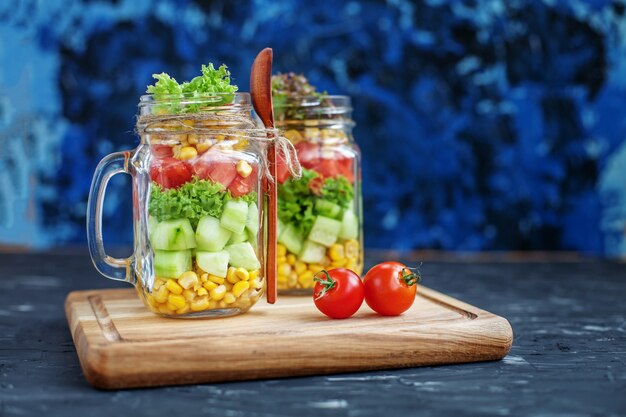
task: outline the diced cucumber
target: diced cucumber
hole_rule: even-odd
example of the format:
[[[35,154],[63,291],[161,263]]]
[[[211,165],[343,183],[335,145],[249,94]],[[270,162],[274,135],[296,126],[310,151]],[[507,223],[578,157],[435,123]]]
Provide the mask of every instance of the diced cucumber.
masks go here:
[[[296,227],[292,224],[288,224],[281,233],[278,238],[278,242],[282,244],[292,253],[296,254],[300,253],[304,239],[302,235],[298,232]]]
[[[252,245],[248,242],[244,242],[226,246],[225,250],[230,254],[230,264],[235,267],[240,267],[249,270],[255,270],[260,268],[260,263]]]
[[[324,216],[317,216],[308,238],[310,240],[328,247],[335,243],[341,229],[342,224],[338,221]]]
[[[158,222],[156,218],[152,216],[149,216],[148,221],[148,229],[149,233],[150,241],[152,241],[152,237],[156,228],[156,227],[158,224]]]
[[[156,276],[164,278],[178,278],[183,273],[191,269],[192,266],[191,251],[189,250],[171,251],[161,250],[154,250],[154,271]]]
[[[171,250],[169,251],[190,249],[196,247],[196,242],[193,229],[188,219],[184,218],[182,219],[168,220],[160,222],[155,226],[151,237],[151,244],[154,249],[163,250]]]
[[[359,226],[359,222],[358,218],[353,211],[347,209],[343,216],[341,229],[339,235],[340,238],[345,239],[356,239],[358,236]]]
[[[283,222],[278,219],[277,222],[277,230],[276,235],[278,239],[282,233],[285,229],[285,226]]]
[[[248,206],[246,202],[242,200],[237,201],[228,201],[225,206],[220,220],[221,226],[233,232],[238,234],[242,233],[246,225],[248,214]]]
[[[342,210],[341,206],[329,201],[321,199],[317,199],[315,203],[315,210],[317,214],[331,218],[336,219],[340,217]]]
[[[232,232],[221,226],[220,220],[211,216],[204,216],[199,220],[195,235],[197,244],[199,250],[204,251],[216,252],[222,250],[229,240],[231,238]]]
[[[196,254],[196,262],[200,268],[208,273],[221,277],[226,277],[230,255],[226,250],[214,252],[198,251]]]
[[[245,229],[250,233],[248,234],[255,236],[257,235],[259,227],[259,210],[257,205],[253,201],[248,207],[248,211]]]
[[[241,234],[232,233],[230,238],[228,242],[229,246],[231,244],[244,242],[249,240],[248,239],[248,233],[245,229]]]
[[[302,249],[300,253],[299,258],[302,262],[311,263],[317,263],[321,262],[325,255],[326,251],[326,247],[310,240],[306,240],[303,245]]]

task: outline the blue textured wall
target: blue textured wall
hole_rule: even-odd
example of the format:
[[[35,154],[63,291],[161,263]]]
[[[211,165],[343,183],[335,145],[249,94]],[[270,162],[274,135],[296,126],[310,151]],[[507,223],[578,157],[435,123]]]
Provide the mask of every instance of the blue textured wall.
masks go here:
[[[275,49],[275,70],[303,72],[325,91],[352,95],[355,104],[356,136],[364,155],[364,182],[367,247],[466,249],[564,249],[626,257],[626,22],[624,2],[603,1],[391,1],[346,2],[264,1],[244,2],[214,1],[24,1],[0,3],[0,243],[43,247],[84,242],[84,211],[91,175],[99,159],[111,151],[133,147],[137,141],[132,134],[136,102],[154,72],[166,71],[179,79],[190,79],[205,62],[227,63],[242,90],[247,90],[249,65],[257,51],[268,45]],[[129,243],[131,223],[128,182],[117,181],[110,190],[105,216],[109,244]]]

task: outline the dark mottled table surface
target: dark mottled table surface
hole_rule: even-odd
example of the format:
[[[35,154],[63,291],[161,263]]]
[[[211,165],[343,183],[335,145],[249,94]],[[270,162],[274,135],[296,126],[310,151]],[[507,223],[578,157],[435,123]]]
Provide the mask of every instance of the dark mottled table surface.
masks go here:
[[[0,416],[189,416],[210,415],[233,416],[291,416],[346,415],[350,416],[443,415],[625,416],[626,409],[626,264],[566,257],[547,259],[540,257],[491,256],[475,258],[427,258],[422,267],[426,285],[509,319],[515,334],[512,350],[504,360],[496,362],[408,369],[314,377],[106,392],[92,389],[83,378],[63,311],[64,296],[71,290],[120,286],[99,276],[84,253],[68,252],[51,254],[0,254]],[[370,263],[389,254],[371,253]]]

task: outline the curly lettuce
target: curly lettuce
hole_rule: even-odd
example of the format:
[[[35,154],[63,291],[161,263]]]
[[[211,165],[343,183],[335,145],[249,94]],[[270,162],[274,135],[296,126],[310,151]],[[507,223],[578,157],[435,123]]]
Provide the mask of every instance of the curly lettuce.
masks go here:
[[[157,80],[155,84],[148,86],[146,92],[153,95],[157,102],[164,102],[155,107],[157,113],[168,113],[172,114],[187,113],[197,113],[210,106],[217,106],[227,104],[232,102],[238,87],[231,84],[231,77],[226,65],[222,64],[217,70],[210,62],[208,65],[202,65],[200,76],[194,77],[191,81],[180,84],[172,77],[165,73],[153,74],[153,78]],[[203,97],[202,102],[183,103],[183,99],[195,98],[193,97]]]

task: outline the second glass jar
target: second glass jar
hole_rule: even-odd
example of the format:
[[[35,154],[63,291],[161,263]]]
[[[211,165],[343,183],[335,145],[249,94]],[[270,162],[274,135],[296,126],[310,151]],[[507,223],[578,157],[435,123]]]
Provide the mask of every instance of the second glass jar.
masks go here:
[[[302,178],[291,178],[280,154],[277,166],[278,192],[278,218],[279,222],[277,256],[278,272],[277,281],[279,293],[310,293],[315,284],[314,276],[322,270],[342,267],[350,269],[360,275],[363,269],[363,243],[360,152],[351,132],[354,126],[350,97],[344,96],[300,97],[294,96],[275,105],[276,125],[294,145],[303,169]]]

